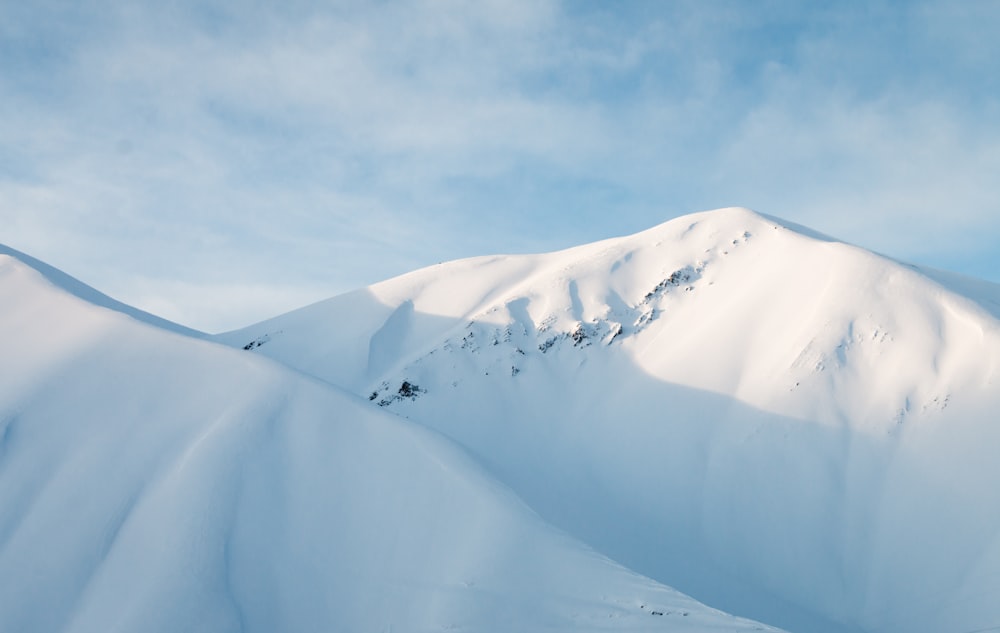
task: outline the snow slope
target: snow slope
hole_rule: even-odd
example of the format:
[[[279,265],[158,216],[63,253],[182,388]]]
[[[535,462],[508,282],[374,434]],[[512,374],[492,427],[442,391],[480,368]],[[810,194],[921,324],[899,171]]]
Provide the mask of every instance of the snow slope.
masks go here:
[[[24,253],[0,244],[0,257],[7,257],[20,261],[34,269],[52,284],[61,288],[65,291],[89,303],[122,313],[144,322],[175,332],[198,338],[207,337],[204,333],[164,319],[120,302],[102,293],[59,270]]]
[[[548,526],[450,441],[340,391],[252,355],[162,329],[81,299],[93,293],[8,250],[0,256],[0,543],[0,631],[470,631],[762,631],[762,626],[722,614],[627,570]]]
[[[355,393],[457,440],[548,520],[623,564],[725,610],[799,631],[971,631],[1000,625],[1000,467],[995,457],[1000,441],[1000,289],[996,285],[915,268],[746,209],[727,209],[681,217],[639,234],[543,255],[482,257],[433,266],[218,337]]]

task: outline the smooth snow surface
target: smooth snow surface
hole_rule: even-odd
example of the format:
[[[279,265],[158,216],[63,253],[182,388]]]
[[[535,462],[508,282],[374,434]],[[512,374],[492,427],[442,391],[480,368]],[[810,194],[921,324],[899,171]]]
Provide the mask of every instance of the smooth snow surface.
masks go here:
[[[1000,627],[1000,328],[1000,287],[910,266],[743,209],[725,209],[680,218],[638,234],[544,255],[483,257],[433,266],[218,337],[222,342],[270,357],[455,439],[544,518],[618,562],[719,608],[804,633],[838,631],[957,633]]]
[[[9,250],[0,254],[0,551],[0,632],[352,631],[764,631],[762,626],[722,614],[626,569],[551,527],[449,440],[356,397],[250,354],[146,324],[63,276]],[[391,368],[393,338],[387,334],[375,359]]]

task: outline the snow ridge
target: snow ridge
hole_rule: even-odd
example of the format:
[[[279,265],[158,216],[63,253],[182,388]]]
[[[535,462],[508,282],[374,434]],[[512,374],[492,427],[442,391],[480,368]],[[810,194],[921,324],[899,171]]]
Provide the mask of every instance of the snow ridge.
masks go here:
[[[206,334],[151,314],[120,302],[104,294],[59,270],[26,254],[4,245],[0,243],[0,266],[5,259],[18,261],[22,264],[35,270],[54,286],[63,290],[91,304],[120,312],[140,321],[174,332],[198,338],[205,338]]]

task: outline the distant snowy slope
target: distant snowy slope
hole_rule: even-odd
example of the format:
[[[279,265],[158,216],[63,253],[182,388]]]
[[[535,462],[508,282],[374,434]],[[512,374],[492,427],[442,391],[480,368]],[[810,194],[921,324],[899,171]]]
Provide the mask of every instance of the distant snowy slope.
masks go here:
[[[34,632],[181,631],[688,631],[693,632],[763,630],[759,625],[727,616],[627,570],[546,525],[453,444],[435,434],[265,359],[162,330],[80,299],[86,292],[67,292],[64,279],[13,253],[0,254],[0,579],[0,631]]]
[[[225,342],[278,360],[450,436],[472,451],[541,515],[620,562],[721,608],[799,631],[967,631],[1000,625],[1000,471],[995,452],[1000,443],[1000,287],[909,266],[790,224],[742,209],[726,209],[679,218],[639,234],[544,255],[483,257],[433,266],[218,337]]]

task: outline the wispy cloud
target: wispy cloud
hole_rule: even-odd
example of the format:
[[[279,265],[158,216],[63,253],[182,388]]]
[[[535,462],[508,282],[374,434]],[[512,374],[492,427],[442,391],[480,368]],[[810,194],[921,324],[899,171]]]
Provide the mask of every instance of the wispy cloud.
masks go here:
[[[392,3],[83,3],[23,3],[2,8],[0,37],[0,238],[124,299],[210,330],[241,325],[254,318],[435,261],[484,252],[550,249],[645,228],[680,213],[733,204],[752,206],[895,255],[998,278],[1000,130],[995,125],[1000,87],[994,71],[999,10],[989,3],[849,3],[820,10],[792,2],[630,3],[621,6],[537,1],[472,2],[416,0]]]

